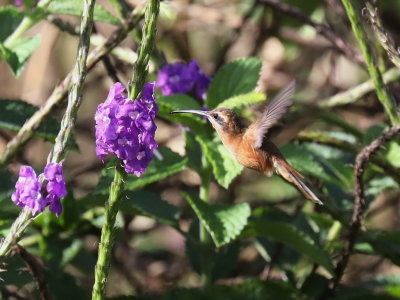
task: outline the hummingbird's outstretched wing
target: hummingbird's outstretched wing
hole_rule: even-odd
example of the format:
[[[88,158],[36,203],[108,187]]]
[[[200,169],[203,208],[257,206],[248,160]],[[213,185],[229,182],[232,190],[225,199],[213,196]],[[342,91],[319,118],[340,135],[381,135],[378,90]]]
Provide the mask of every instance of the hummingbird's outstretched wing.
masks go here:
[[[269,128],[271,128],[281,117],[287,110],[292,103],[291,99],[294,93],[295,88],[296,84],[294,80],[293,80],[267,105],[262,115],[259,119],[249,126],[246,131],[245,135],[253,135],[245,137],[254,140],[253,145],[255,149],[262,147],[263,140]]]

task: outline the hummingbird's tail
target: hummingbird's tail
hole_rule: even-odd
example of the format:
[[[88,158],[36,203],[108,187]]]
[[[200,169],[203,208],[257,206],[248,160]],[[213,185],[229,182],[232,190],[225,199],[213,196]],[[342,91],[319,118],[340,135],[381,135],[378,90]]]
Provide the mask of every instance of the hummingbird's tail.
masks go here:
[[[276,172],[284,178],[284,179],[293,184],[299,189],[305,197],[320,205],[323,205],[322,201],[314,194],[311,190],[302,180],[303,176],[293,168],[282,158],[275,158],[274,161],[274,165]]]

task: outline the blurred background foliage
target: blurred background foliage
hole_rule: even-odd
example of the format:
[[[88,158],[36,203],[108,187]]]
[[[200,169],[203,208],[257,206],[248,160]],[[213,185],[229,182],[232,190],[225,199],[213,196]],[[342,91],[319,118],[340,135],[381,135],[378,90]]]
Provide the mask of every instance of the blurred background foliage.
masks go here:
[[[341,284],[333,294],[329,294],[328,286],[349,235],[349,226],[353,209],[355,180],[353,167],[357,153],[382,133],[389,123],[373,90],[353,99],[333,102],[331,96],[356,86],[369,78],[343,6],[336,0],[235,1],[219,0],[198,1],[162,1],[156,45],[151,62],[149,80],[155,80],[158,70],[163,64],[196,59],[206,74],[213,77],[219,71],[219,82],[213,84],[222,88],[222,97],[215,90],[204,104],[212,108],[234,95],[226,84],[236,81],[243,97],[230,102],[248,122],[260,112],[264,98],[268,99],[294,78],[298,81],[293,107],[272,131],[272,137],[292,165],[305,175],[326,204],[321,207],[303,199],[296,189],[277,176],[267,178],[261,174],[236,166],[218,141],[213,140],[210,125],[195,117],[172,118],[167,112],[179,108],[198,108],[205,105],[185,96],[158,96],[160,111],[156,137],[164,160],[155,159],[141,178],[130,177],[127,183],[128,193],[117,219],[118,233],[115,241],[107,293],[110,299],[303,299],[362,299],[400,299],[400,245],[399,218],[400,148],[397,141],[390,142],[373,157],[364,177],[367,206],[360,231]],[[95,156],[94,113],[98,104],[104,100],[115,77],[104,64],[99,63],[89,73],[69,155],[64,164],[69,193],[63,201],[64,212],[58,219],[48,212],[43,213],[29,228],[13,253],[1,267],[1,291],[3,299],[37,299],[41,295],[36,283],[43,281],[55,299],[88,299],[93,282],[93,274],[111,172]],[[10,60],[0,62],[0,149],[4,147],[26,120],[46,99],[73,67],[78,39],[73,33],[79,23],[79,1],[53,0],[42,20],[25,34],[30,39],[18,62]],[[63,106],[59,105],[37,130],[34,137],[0,173],[0,231],[5,234],[20,210],[10,200],[19,166],[25,163],[42,170],[58,129]],[[96,22],[92,40],[93,48],[104,41],[132,8],[144,4],[136,1],[100,0],[95,15]],[[139,25],[109,56],[119,80],[126,83],[129,79],[141,33]],[[377,1],[382,24],[396,45],[400,45],[400,2],[393,0]],[[210,188],[210,204],[204,204],[197,196],[203,173],[201,162],[202,151],[210,162],[213,175]],[[393,66],[364,17],[363,24],[376,51],[377,66],[383,73]],[[29,1],[25,1],[25,7],[9,8],[14,3],[0,0],[0,23],[10,24],[6,10],[19,11],[21,17],[29,11]],[[215,242],[206,249],[198,245],[199,220],[204,223]],[[323,35],[317,24],[323,24],[346,44],[346,54]],[[396,102],[400,98],[397,69],[388,87]],[[284,3],[299,10],[294,17],[270,3]],[[200,274],[208,267],[213,284],[202,288]],[[0,30],[0,42],[10,33],[3,26]],[[37,273],[28,271],[29,262],[37,268]],[[252,83],[247,87],[239,86],[245,79]],[[177,122],[190,127],[186,132]],[[204,250],[209,260],[204,266]],[[118,12],[121,2],[126,8]]]

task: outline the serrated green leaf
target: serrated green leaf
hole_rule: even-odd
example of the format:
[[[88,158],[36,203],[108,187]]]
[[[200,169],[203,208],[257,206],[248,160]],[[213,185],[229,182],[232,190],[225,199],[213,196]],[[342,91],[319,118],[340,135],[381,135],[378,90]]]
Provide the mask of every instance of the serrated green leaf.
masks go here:
[[[222,101],[238,95],[252,92],[255,88],[257,84],[261,67],[261,62],[259,58],[253,57],[248,58],[242,58],[228,63],[219,70],[214,77],[209,87],[207,94],[206,105],[211,109],[217,107]]]
[[[126,198],[121,203],[121,211],[125,213],[137,214],[146,216],[157,221],[174,227],[179,227],[179,208],[171,204],[164,200],[158,195],[147,191],[143,191],[133,192],[128,191],[126,194]]]
[[[0,7],[0,42],[4,42],[14,31],[21,22],[24,16],[24,14],[16,9],[14,6],[3,6],[5,7]]]
[[[24,68],[25,64],[40,42],[40,37],[36,35],[35,37],[27,38],[20,39],[13,43],[11,47],[7,48],[3,45],[1,48],[2,56],[4,57],[13,73],[16,77],[20,76]]]
[[[240,165],[222,143],[218,141],[212,141],[203,139],[201,136],[197,136],[196,139],[200,144],[205,155],[207,159],[210,163],[212,167],[213,173],[218,183],[225,188],[228,188],[233,179],[239,175],[243,169],[243,166]]]
[[[211,236],[216,246],[220,247],[234,240],[241,232],[247,223],[247,220],[251,213],[250,206],[246,203],[240,203],[232,205],[217,204],[213,205],[206,203],[197,197],[192,195],[184,194],[185,198],[189,203],[196,214]]]
[[[158,150],[164,159],[160,160],[155,157],[151,162],[145,172],[141,177],[129,176],[126,181],[126,185],[125,186],[127,190],[136,190],[141,188],[151,183],[156,182],[178,172],[182,171],[185,167],[187,163],[187,158],[182,157],[168,148],[164,147],[159,147]],[[102,170],[102,175],[94,193],[102,195],[108,194],[110,186],[114,176],[114,168],[106,168]]]
[[[38,109],[38,108],[28,103],[18,100],[0,99],[0,128],[3,128],[14,131],[18,131],[22,127],[26,120],[32,116]],[[34,135],[38,137],[43,138],[49,141],[54,142],[60,127],[60,122],[55,119],[51,117],[46,117],[39,127],[35,130]]]
[[[157,97],[157,102],[159,109],[158,116],[172,121],[181,124],[190,128],[194,132],[198,134],[204,134],[212,129],[207,127],[209,125],[200,116],[192,114],[187,113],[183,114],[174,114],[172,115],[169,113],[175,110],[193,109],[197,110],[201,110],[201,108],[197,101],[189,96],[182,94],[174,94],[176,95],[165,96],[161,96]]]
[[[238,95],[227,99],[220,103],[219,103],[217,107],[224,108],[237,109],[241,109],[248,106],[252,105],[257,104],[264,101],[266,97],[263,93],[254,92],[250,92],[250,93]]]
[[[270,238],[289,246],[323,267],[331,274],[334,274],[332,263],[326,251],[325,251],[317,245],[315,245],[313,240],[303,232],[299,230],[291,224],[283,222],[269,221],[262,219],[256,219],[249,222],[249,224],[245,231],[245,236],[256,236]]]
[[[83,1],[79,0],[52,0],[46,10],[49,14],[59,14],[68,15],[81,16],[83,11]],[[99,21],[109,23],[115,25],[119,25],[121,22],[101,5],[99,4],[95,4],[93,16],[95,21]]]

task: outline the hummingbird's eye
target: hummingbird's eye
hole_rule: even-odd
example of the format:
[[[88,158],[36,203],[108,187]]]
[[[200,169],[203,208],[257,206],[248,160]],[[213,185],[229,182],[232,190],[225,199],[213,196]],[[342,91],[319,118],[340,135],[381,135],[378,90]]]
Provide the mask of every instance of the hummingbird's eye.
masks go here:
[[[212,116],[214,120],[218,120],[219,119],[219,115],[217,114],[213,114]]]

